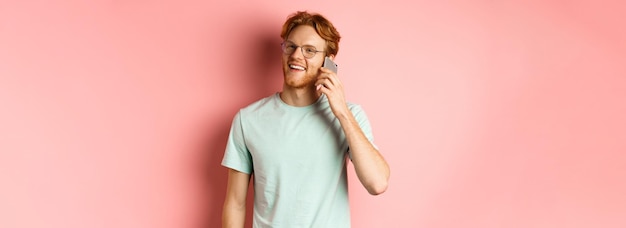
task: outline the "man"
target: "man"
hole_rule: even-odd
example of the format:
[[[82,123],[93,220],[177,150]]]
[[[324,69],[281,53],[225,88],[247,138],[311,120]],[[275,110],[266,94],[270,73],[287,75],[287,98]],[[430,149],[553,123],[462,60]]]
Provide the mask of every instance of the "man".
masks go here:
[[[288,18],[282,29],[282,63],[284,75],[284,83],[282,91],[254,103],[240,110],[234,118],[222,165],[229,168],[227,192],[223,210],[223,227],[244,227],[246,198],[251,176],[254,176],[254,202],[253,227],[293,228],[298,227],[350,227],[346,166],[347,157],[353,164],[359,180],[370,194],[377,195],[386,191],[390,171],[387,163],[372,142],[373,138],[368,120],[360,106],[346,102],[342,84],[334,71],[322,67],[325,56],[334,59],[337,53],[340,35],[330,21],[318,14],[298,12]]]

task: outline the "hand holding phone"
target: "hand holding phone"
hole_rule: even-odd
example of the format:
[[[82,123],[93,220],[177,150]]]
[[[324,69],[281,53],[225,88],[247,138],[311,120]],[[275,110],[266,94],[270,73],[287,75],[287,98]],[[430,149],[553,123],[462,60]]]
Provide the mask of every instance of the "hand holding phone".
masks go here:
[[[328,57],[325,57],[325,58],[324,62],[323,67],[329,69],[334,72],[337,73],[338,65],[334,62]]]
[[[338,73],[337,72],[338,65],[332,61],[329,57],[325,57],[325,59],[322,67],[326,68],[334,72],[334,73]],[[324,86],[323,84],[318,84],[316,88],[318,90]]]

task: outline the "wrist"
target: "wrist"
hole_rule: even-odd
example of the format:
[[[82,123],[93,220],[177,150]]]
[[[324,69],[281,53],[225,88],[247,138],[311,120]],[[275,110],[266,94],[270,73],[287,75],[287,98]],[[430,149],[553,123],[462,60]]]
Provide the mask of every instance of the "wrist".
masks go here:
[[[340,121],[349,120],[353,117],[351,111],[346,107],[340,111],[336,112],[335,115]]]

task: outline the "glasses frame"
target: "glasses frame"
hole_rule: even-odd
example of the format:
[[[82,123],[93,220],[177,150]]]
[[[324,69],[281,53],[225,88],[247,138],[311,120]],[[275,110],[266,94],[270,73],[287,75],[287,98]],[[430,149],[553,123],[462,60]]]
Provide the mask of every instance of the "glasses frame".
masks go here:
[[[319,51],[315,46],[309,45],[305,45],[299,46],[294,44],[294,43],[287,41],[281,43],[281,48],[283,52],[283,54],[290,55],[294,53],[299,47],[300,49],[302,54],[305,58],[309,59],[313,58],[320,52],[327,52],[325,51]],[[304,49],[308,47],[314,48],[315,52],[316,53],[309,57],[307,57],[308,54],[306,53]],[[291,47],[291,45],[295,46],[294,50],[290,53],[287,50],[287,43],[291,44],[288,46]]]

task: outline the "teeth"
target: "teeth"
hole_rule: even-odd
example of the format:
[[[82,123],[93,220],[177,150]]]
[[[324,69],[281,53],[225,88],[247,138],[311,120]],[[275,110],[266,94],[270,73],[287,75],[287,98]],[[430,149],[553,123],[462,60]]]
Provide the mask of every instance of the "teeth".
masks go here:
[[[305,68],[301,66],[293,65],[288,65],[291,67],[289,68],[301,70],[305,70]]]

